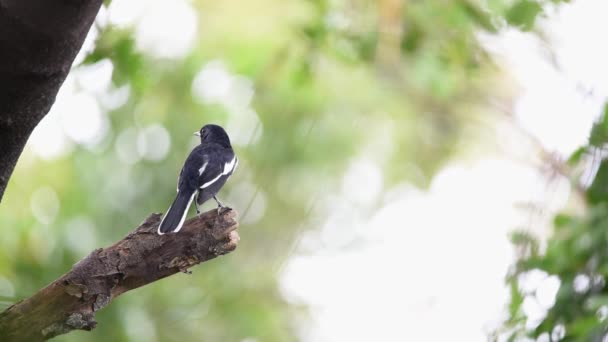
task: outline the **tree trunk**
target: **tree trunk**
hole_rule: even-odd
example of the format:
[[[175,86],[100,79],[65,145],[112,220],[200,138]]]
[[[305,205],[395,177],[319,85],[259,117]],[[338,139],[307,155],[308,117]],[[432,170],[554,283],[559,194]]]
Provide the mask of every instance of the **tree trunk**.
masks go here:
[[[0,0],[0,201],[1,201],[9,179],[20,155],[33,129],[48,112],[55,100],[58,90],[64,81],[79,50],[102,4],[102,0]]]
[[[145,285],[179,272],[189,273],[188,268],[234,250],[238,242],[236,214],[235,210],[224,210],[219,215],[215,209],[186,222],[178,234],[157,235],[157,229],[160,222],[161,214],[152,214],[138,227],[123,239],[111,246],[103,249],[97,249],[73,266],[73,269],[32,296],[13,305],[0,314],[0,340],[4,342],[15,341],[42,341],[76,329],[90,330],[96,327],[95,312],[106,306],[115,298],[125,292]]]

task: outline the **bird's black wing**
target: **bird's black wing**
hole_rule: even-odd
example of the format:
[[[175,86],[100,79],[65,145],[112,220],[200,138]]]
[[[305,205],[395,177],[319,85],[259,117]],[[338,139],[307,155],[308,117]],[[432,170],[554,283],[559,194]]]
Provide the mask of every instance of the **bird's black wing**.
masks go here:
[[[199,169],[198,186],[199,189],[204,189],[215,183],[217,181],[222,177],[231,173],[234,166],[234,154],[231,149],[227,149],[216,144],[210,144],[208,145],[201,145],[202,147],[201,151],[205,157],[206,162],[204,164],[204,168]]]
[[[202,145],[199,145],[192,151],[186,160],[180,174],[178,185],[178,191],[196,191],[199,187],[199,177],[213,167],[212,166],[212,161],[213,157],[209,154],[210,151]]]

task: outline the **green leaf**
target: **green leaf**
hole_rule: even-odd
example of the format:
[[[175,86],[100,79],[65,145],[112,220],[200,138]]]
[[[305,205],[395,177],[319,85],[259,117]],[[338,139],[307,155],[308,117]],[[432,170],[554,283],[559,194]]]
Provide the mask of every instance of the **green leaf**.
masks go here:
[[[403,36],[401,40],[401,48],[403,52],[410,53],[417,51],[424,37],[423,31],[416,25],[408,25],[405,30],[405,34]]]
[[[585,303],[585,308],[590,311],[594,312],[598,309],[603,306],[608,306],[608,295],[599,295],[597,296],[593,296],[587,299]]]
[[[565,328],[569,335],[580,336],[586,336],[590,335],[597,326],[598,322],[597,318],[593,315],[591,316],[579,316],[579,318],[570,324]]]
[[[509,23],[510,24],[518,27],[525,31],[529,31],[533,28],[535,21],[537,17],[542,11],[542,7],[538,2],[529,0],[523,0],[518,2],[509,9],[506,15],[506,18]]]
[[[513,319],[517,317],[520,311],[521,306],[524,300],[524,297],[519,290],[517,282],[515,278],[510,281],[510,292],[511,296],[509,305],[509,309],[510,317]]]
[[[515,231],[510,234],[510,239],[513,244],[521,250],[520,257],[530,258],[529,257],[537,255],[539,250],[539,243],[537,238],[533,234],[529,232],[524,230]]]
[[[594,180],[592,184],[588,190],[587,197],[591,203],[599,203],[608,201],[608,161],[602,161],[599,168]]]
[[[561,228],[571,224],[573,222],[573,218],[571,216],[563,214],[557,214],[554,219],[554,226],[557,228]]]
[[[471,19],[477,24],[486,30],[493,33],[497,32],[497,29],[493,22],[492,22],[490,14],[484,11],[470,1],[468,0],[464,0],[461,4],[464,10]]]
[[[569,165],[573,165],[573,166],[579,163],[584,155],[586,154],[588,148],[587,146],[583,146],[581,147],[580,147],[575,151],[571,154],[567,161]]]

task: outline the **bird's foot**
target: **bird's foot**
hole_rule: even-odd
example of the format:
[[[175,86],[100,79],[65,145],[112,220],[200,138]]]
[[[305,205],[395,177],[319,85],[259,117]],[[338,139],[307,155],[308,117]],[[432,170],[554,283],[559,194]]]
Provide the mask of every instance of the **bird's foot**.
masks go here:
[[[217,214],[219,215],[223,212],[227,211],[232,210],[232,208],[222,205],[218,205],[217,210]]]
[[[213,196],[214,200],[216,201],[218,205],[217,210],[217,214],[220,215],[222,211],[222,209],[231,210],[231,208],[226,206],[215,196]]]

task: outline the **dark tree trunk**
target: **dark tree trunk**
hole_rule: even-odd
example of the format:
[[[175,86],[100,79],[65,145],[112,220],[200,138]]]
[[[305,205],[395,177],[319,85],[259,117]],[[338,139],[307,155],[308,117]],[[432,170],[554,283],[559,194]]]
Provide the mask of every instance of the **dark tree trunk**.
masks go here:
[[[21,153],[33,129],[48,112],[55,100],[58,90],[64,81],[77,54],[102,4],[102,0],[0,0],[0,201],[1,201],[9,179]]]

